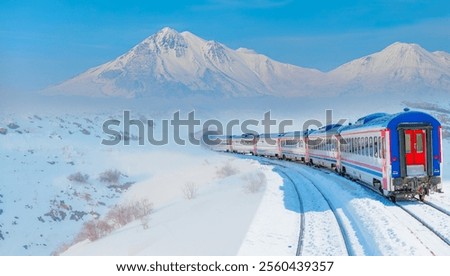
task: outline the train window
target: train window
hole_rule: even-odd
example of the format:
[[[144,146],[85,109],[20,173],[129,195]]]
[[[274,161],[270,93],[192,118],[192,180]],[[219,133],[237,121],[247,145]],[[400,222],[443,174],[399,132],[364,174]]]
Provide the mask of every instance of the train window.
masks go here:
[[[358,138],[360,137],[356,138],[356,154],[360,154],[360,138]]]
[[[405,152],[407,153],[411,153],[411,138],[410,134],[405,134]]]
[[[382,137],[381,144],[381,154],[383,159],[385,159],[386,156],[385,153],[386,155],[385,150],[385,137]]]
[[[422,153],[423,151],[423,133],[416,133],[416,149],[417,153]]]
[[[369,138],[365,137],[367,138],[364,138],[364,150],[363,154],[366,156],[369,155]]]
[[[365,150],[366,150],[364,141],[364,137],[361,137],[361,155],[365,155]]]
[[[365,140],[363,136],[361,139],[361,148],[362,146],[361,151],[361,155],[362,155],[364,156],[366,151]]]
[[[379,145],[378,144],[379,150],[379,158],[382,158],[382,139],[379,135],[378,139]]]
[[[373,157],[374,153],[373,155],[374,152],[373,149],[374,151],[373,141],[373,137],[369,137],[369,153],[370,157]]]
[[[360,155],[364,155],[365,150],[364,143],[364,137],[361,137],[360,140]]]
[[[285,140],[284,143],[286,146],[293,146],[297,145],[298,141],[299,140]]]
[[[373,145],[374,151],[374,157],[377,158],[378,158],[378,137],[375,136],[373,139],[374,139],[374,147]]]
[[[356,145],[355,138],[352,138],[352,153],[356,153],[356,147],[355,149]]]

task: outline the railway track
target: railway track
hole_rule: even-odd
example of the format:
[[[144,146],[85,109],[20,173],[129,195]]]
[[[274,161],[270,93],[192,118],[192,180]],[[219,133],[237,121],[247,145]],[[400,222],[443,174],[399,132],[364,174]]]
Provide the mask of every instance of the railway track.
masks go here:
[[[349,234],[344,224],[344,222],[342,216],[338,213],[337,209],[331,201],[324,193],[321,189],[312,179],[305,175],[299,172],[296,173],[298,173],[304,178],[312,185],[314,186],[317,191],[321,194],[323,198],[327,203],[333,213],[336,220],[339,226],[339,228],[341,232],[342,238],[343,238],[347,253],[350,256],[355,256],[357,255],[355,251],[352,246],[352,244],[349,237]]]
[[[445,214],[448,216],[450,216],[450,211],[446,209],[431,202],[427,201],[423,201],[423,204],[425,204]]]
[[[414,218],[448,245],[450,246],[450,230],[447,225],[449,220],[447,211],[440,208],[436,208],[435,206],[417,201],[405,201],[393,203]],[[428,215],[434,213],[432,217]]]
[[[300,221],[299,232],[299,236],[296,253],[296,256],[302,256],[303,246],[304,242],[305,222],[305,214],[302,196],[294,180],[284,171],[280,170],[279,172],[283,175],[290,181],[294,188],[298,197],[299,201]]]
[[[446,209],[431,202],[425,201],[421,201],[416,198],[409,201],[400,201],[392,203],[397,206],[407,213],[430,231],[440,239],[448,245],[450,245],[450,231],[447,227],[448,221],[448,216],[450,216],[450,212]],[[417,214],[417,210],[415,211],[408,207],[408,205],[413,204],[417,206],[422,206],[418,208],[427,208],[430,210],[432,209],[436,211],[434,217],[441,217],[440,221],[440,225],[429,221],[429,218],[424,218]],[[356,182],[369,191],[379,194],[377,191],[370,188],[363,183]],[[326,173],[333,173],[329,171],[319,167],[313,167],[313,168]],[[437,211],[440,215],[435,215]],[[427,213],[431,213],[429,210]]]
[[[415,210],[411,210],[412,206],[404,206],[409,202],[407,201],[399,201],[396,203],[389,202],[400,209],[397,209],[411,219],[410,223],[415,222],[423,228],[422,230],[416,226],[410,228],[406,225],[407,229],[420,241],[426,249],[430,251],[432,255],[435,255],[435,251],[427,246],[426,240],[432,238],[433,235],[436,240],[442,241],[442,246],[438,246],[437,252],[450,252],[444,248],[450,246],[450,231],[448,227],[448,216],[450,216],[450,212],[445,208],[430,202],[413,201],[410,200],[409,205],[413,205],[417,208],[426,208],[428,213],[435,212],[430,215],[425,215]],[[300,168],[297,169],[291,166],[286,166],[282,161],[263,158],[265,159],[258,159],[261,163],[276,166],[279,168],[283,168],[283,175],[286,176],[286,170],[288,170],[291,175],[293,171],[311,184],[310,186],[314,187],[322,196],[327,203],[338,223],[346,248],[348,255],[356,255],[351,243],[348,238],[349,236],[341,217],[332,202],[326,197],[326,193],[322,191],[320,185],[317,185],[313,179],[301,172]],[[429,231],[427,238],[423,238],[414,233],[426,230]],[[334,174],[331,171],[312,167],[316,170],[328,174]],[[378,195],[378,193],[364,185],[358,185],[361,187]],[[432,218],[436,218],[436,216],[440,216],[440,223],[435,221],[428,221]],[[396,212],[392,212],[393,215],[400,219],[403,217]],[[296,186],[294,181],[290,175],[289,180],[294,183],[294,187]],[[296,253],[301,254],[301,246],[300,250]],[[300,194],[297,188],[296,189],[297,194]],[[349,216],[343,215],[346,219]]]
[[[300,175],[303,179],[307,180],[322,197],[332,212],[335,219],[339,228],[341,235],[345,245],[345,250],[348,256],[353,256],[357,255],[354,249],[353,249],[349,234],[346,228],[341,215],[339,213],[331,201],[327,197],[319,187],[315,184],[313,180],[307,176],[297,171],[296,170],[296,174]],[[281,173],[285,176],[292,182],[299,197],[301,209],[301,226],[300,231],[299,242],[297,250],[297,256],[301,256],[303,247],[305,218],[303,204],[303,200],[301,199],[301,195],[295,181],[282,169]],[[267,164],[276,166],[285,169],[291,169],[279,163],[268,161],[270,160],[264,160],[263,164]]]

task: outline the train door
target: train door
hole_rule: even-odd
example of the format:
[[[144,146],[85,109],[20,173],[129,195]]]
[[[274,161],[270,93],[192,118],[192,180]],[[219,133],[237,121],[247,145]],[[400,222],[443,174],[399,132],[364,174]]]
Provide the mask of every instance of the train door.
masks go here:
[[[426,174],[426,166],[427,162],[426,157],[426,130],[422,129],[405,129],[404,134],[405,150],[405,154],[406,172],[408,176],[421,175]]]

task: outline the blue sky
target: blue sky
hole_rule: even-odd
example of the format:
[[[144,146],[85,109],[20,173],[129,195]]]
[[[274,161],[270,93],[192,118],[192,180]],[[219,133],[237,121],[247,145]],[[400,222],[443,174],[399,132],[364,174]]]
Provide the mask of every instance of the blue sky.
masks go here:
[[[322,1],[257,0],[239,1],[235,0],[161,1],[134,0],[122,1],[79,0],[61,1],[26,1],[0,0],[0,92],[37,90],[74,76],[91,67],[99,65],[122,54],[144,39],[167,25],[181,32],[187,30],[205,39],[218,41],[232,48],[244,47],[253,49],[279,61],[326,71],[353,59],[378,51],[396,41],[417,43],[429,51],[442,50],[450,52],[450,0],[384,0],[364,1],[336,0]]]

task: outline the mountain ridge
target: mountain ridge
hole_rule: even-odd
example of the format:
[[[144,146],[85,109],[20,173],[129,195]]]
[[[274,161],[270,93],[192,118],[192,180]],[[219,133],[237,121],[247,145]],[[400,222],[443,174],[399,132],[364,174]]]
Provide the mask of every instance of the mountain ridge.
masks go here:
[[[401,93],[405,91],[416,92],[430,91],[445,92],[450,91],[450,54],[442,51],[429,52],[418,45],[396,42],[378,52],[348,62],[326,73],[316,69],[305,68],[272,60],[268,57],[246,48],[231,49],[219,42],[212,40],[207,41],[187,31],[181,33],[167,27],[145,39],[119,57],[96,67],[91,68],[75,77],[45,90],[46,94],[78,95],[95,97],[110,96],[132,98],[148,95],[157,96],[197,93],[208,95],[217,94],[229,97],[256,96],[263,95],[281,97],[323,96],[346,94],[370,94],[379,91]]]

